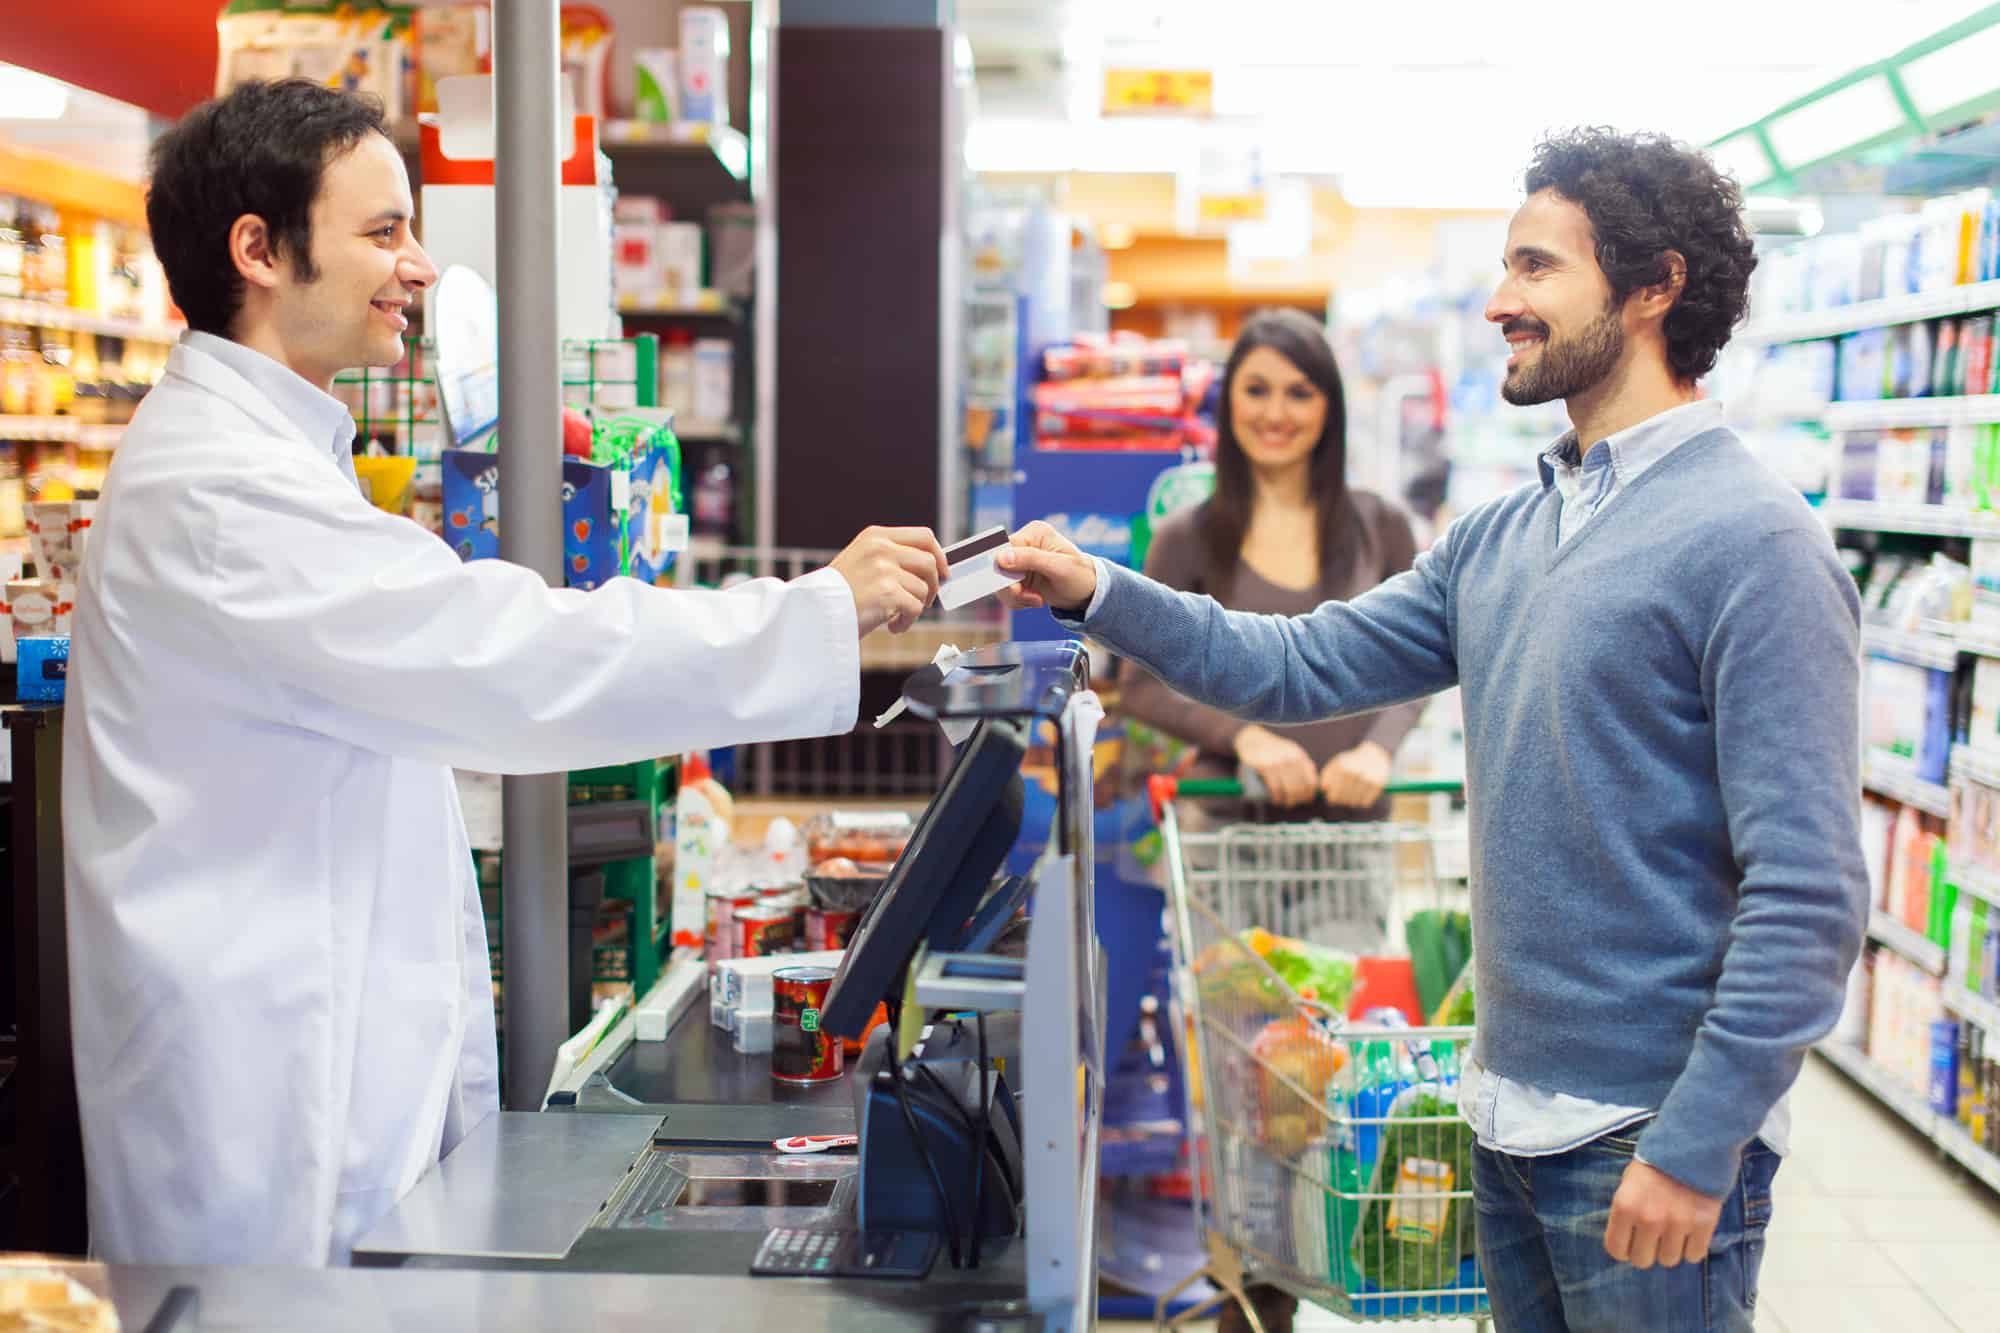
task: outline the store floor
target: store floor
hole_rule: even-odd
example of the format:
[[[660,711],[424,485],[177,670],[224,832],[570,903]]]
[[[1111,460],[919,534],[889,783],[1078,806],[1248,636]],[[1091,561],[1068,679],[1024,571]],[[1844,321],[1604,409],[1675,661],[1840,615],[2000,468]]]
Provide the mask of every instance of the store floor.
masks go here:
[[[1759,1333],[1995,1333],[2000,1319],[2000,1196],[1937,1157],[1932,1147],[1866,1093],[1816,1056],[1808,1058],[1795,1092],[1793,1150],[1778,1174],[1762,1279]],[[1354,1327],[1334,1315],[1306,1306],[1297,1321],[1298,1333]],[[1383,1325],[1412,1333],[1472,1333],[1472,1322]],[[1139,1329],[1151,1325],[1109,1323],[1104,1327]]]

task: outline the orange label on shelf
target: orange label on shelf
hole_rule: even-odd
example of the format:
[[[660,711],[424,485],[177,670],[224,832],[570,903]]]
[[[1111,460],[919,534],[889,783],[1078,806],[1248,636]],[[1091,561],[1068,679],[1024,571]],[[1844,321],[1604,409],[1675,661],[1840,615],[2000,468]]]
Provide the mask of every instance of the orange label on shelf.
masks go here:
[[[1107,68],[1104,74],[1103,114],[1177,114],[1210,115],[1213,110],[1213,72],[1205,70],[1162,70]]]

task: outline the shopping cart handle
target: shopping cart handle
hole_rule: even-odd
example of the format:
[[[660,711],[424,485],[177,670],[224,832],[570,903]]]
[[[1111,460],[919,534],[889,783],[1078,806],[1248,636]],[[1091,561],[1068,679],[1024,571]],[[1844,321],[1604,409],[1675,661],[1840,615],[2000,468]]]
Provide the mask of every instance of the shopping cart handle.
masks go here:
[[[1245,796],[1245,786],[1240,780],[1229,778],[1199,779],[1178,779],[1162,773],[1149,776],[1147,787],[1149,799],[1156,821],[1166,805],[1181,797],[1198,797],[1239,799]],[[1456,780],[1391,781],[1384,788],[1384,795],[1459,794],[1463,789],[1463,782]]]

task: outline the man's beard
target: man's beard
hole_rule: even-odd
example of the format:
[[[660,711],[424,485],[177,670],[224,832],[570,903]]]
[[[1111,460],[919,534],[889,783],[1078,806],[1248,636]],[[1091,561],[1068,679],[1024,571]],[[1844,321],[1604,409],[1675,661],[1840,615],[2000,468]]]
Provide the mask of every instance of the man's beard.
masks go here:
[[[1544,339],[1538,359],[1508,374],[1500,390],[1504,400],[1515,406],[1529,406],[1572,397],[1594,388],[1610,374],[1623,353],[1625,342],[1619,308],[1615,304],[1573,337],[1556,340],[1540,322],[1524,319],[1503,324],[1503,332],[1539,332]]]

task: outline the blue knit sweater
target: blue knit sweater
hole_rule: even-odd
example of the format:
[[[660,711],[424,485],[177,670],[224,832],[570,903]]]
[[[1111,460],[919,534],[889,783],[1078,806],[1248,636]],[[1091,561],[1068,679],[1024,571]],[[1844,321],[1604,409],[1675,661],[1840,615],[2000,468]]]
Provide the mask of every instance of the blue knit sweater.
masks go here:
[[[1358,598],[1291,619],[1241,614],[1100,563],[1109,584],[1084,629],[1190,696],[1254,721],[1292,723],[1369,710],[1461,686],[1468,762],[1479,1059],[1487,1069],[1528,1084],[1608,1103],[1659,1108],[1638,1143],[1643,1159],[1694,1188],[1719,1197],[1733,1185],[1741,1151],[1797,1076],[1805,1049],[1834,1025],[1865,927],[1867,882],[1859,836],[1858,593],[1810,508],[1724,429],[1688,441],[1610,503],[1622,512],[1558,547],[1559,494],[1534,483],[1463,516],[1412,569]]]

